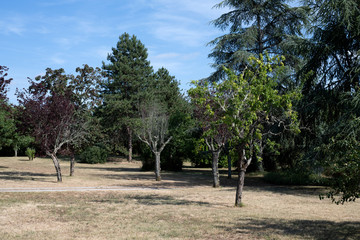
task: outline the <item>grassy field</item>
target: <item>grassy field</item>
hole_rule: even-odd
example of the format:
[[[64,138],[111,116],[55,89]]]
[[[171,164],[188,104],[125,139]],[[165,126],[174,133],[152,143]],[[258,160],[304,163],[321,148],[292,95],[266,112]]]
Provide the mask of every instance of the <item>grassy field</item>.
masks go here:
[[[325,239],[360,239],[360,202],[341,205],[332,204],[329,200],[319,200],[318,195],[325,190],[320,187],[298,187],[280,186],[264,183],[260,176],[247,176],[245,181],[244,198],[245,208],[234,208],[235,187],[236,179],[228,180],[222,174],[221,182],[223,187],[216,189],[212,188],[211,173],[210,169],[199,169],[188,167],[181,173],[162,172],[163,182],[154,182],[154,173],[140,171],[140,163],[114,162],[98,165],[76,164],[75,177],[68,177],[69,172],[68,161],[61,162],[64,176],[63,183],[57,183],[54,168],[50,159],[37,158],[33,161],[28,161],[24,158],[9,158],[1,157],[0,162],[0,188],[47,188],[88,187],[131,187],[131,190],[71,192],[54,192],[0,193],[0,239]]]

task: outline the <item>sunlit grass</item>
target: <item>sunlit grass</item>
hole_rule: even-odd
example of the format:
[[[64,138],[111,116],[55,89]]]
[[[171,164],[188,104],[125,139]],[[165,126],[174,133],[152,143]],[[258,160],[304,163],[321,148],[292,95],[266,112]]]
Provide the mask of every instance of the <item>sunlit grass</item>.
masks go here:
[[[210,169],[187,169],[179,173],[164,172],[162,183],[154,181],[154,173],[140,171],[139,163],[118,162],[101,165],[77,165],[77,174],[74,178],[66,177],[63,183],[56,183],[53,166],[45,159],[35,159],[33,163],[16,159],[0,158],[0,179],[1,187],[55,187],[96,186],[138,186],[159,187],[159,189],[128,191],[76,192],[16,193],[0,193],[0,239],[360,239],[360,206],[358,202],[337,206],[326,200],[319,201],[318,195],[322,188],[310,188],[279,186],[264,183],[259,176],[251,176],[245,180],[244,197],[244,208],[234,208],[235,188],[235,180],[226,180],[225,174],[221,180],[224,186],[217,189],[212,188],[211,173]],[[14,171],[16,179],[10,179]],[[26,177],[32,175],[33,180]],[[64,174],[67,170],[64,165]]]

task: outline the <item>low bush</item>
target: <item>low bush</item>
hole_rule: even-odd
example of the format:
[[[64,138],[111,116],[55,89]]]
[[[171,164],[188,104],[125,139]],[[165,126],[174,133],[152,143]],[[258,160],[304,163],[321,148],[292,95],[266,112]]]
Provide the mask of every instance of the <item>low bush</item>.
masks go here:
[[[304,185],[321,186],[325,186],[329,185],[328,179],[318,174],[301,173],[297,172],[285,171],[281,171],[283,172],[269,172],[264,175],[265,182],[266,181],[270,183],[282,185]]]
[[[25,152],[25,153],[28,157],[31,162],[35,157],[35,151],[36,153],[35,149],[31,148],[27,148]]]
[[[104,163],[106,162],[108,157],[108,153],[106,149],[98,146],[92,146],[87,148],[80,154],[79,159],[81,163],[87,163],[91,164]]]

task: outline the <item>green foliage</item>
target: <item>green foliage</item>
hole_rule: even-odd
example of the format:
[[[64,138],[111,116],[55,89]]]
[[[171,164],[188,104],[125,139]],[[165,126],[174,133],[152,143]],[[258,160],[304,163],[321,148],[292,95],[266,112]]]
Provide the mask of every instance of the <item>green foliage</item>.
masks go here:
[[[106,149],[104,147],[100,146],[89,146],[91,147],[87,147],[80,155],[79,158],[80,162],[84,163],[95,164],[100,163],[104,163],[107,161],[108,157],[108,153]]]
[[[264,180],[270,183],[282,185],[301,185],[322,186],[328,186],[329,184],[329,179],[318,174],[309,173],[305,171],[306,172],[286,171],[282,171],[278,172],[269,172],[264,175]]]
[[[12,144],[13,136],[15,133],[16,129],[15,122],[11,115],[9,108],[3,108],[0,105],[0,149],[5,146],[9,146]]]
[[[25,152],[26,156],[27,155],[29,159],[29,161],[31,161],[35,158],[35,154],[36,152],[34,148],[27,148]]]
[[[133,130],[138,125],[139,109],[140,100],[144,98],[149,87],[149,83],[152,79],[153,75],[153,70],[147,58],[148,57],[147,50],[143,44],[134,36],[125,33],[120,36],[115,48],[112,48],[112,53],[108,55],[108,59],[109,63],[103,63],[103,68],[106,74],[106,79],[103,83],[103,97],[104,103],[100,109],[99,114],[104,131],[109,137],[109,145],[113,146],[117,149],[122,148],[127,142],[129,149],[132,144]]]
[[[232,136],[231,142],[234,147],[233,152],[236,152],[239,165],[242,170],[246,170],[253,159],[253,155],[262,152],[262,143],[267,143],[268,148],[272,151],[276,153],[277,144],[270,139],[265,137],[272,134],[276,135],[286,130],[296,133],[300,131],[298,126],[297,113],[293,110],[292,101],[299,99],[300,95],[298,91],[279,92],[277,88],[279,75],[284,71],[283,57],[276,57],[264,56],[260,54],[260,58],[250,57],[248,66],[240,75],[236,75],[231,69],[223,68],[228,77],[219,83],[215,82],[210,84],[206,82],[194,82],[195,88],[189,90],[189,96],[195,96],[194,100],[196,104],[204,106],[204,111],[203,115],[214,116],[216,112],[223,111],[221,115],[220,122],[226,124]],[[263,158],[259,155],[256,159],[260,162]],[[212,102],[208,101],[210,95]],[[215,124],[219,124],[218,120]],[[211,131],[211,127],[207,128]]]
[[[338,121],[328,126],[322,140],[322,144],[315,149],[317,154],[317,159],[325,169],[325,173],[330,176],[332,190],[326,195],[336,203],[343,203],[347,201],[355,201],[355,199],[360,197],[360,113],[360,92],[342,94],[343,99],[340,103],[343,107],[345,111],[338,119]]]

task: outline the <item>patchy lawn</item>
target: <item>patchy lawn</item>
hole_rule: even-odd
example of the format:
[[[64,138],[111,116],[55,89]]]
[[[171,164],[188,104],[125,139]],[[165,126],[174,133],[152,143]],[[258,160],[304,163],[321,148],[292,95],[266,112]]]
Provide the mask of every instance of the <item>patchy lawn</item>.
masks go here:
[[[140,171],[140,163],[114,162],[99,165],[77,164],[74,177],[67,177],[69,170],[68,161],[61,162],[64,176],[63,183],[57,183],[55,172],[51,160],[38,158],[33,161],[28,161],[24,158],[0,158],[0,188],[52,188],[83,187],[147,187],[147,189],[106,191],[60,192],[0,193],[0,239],[325,239],[360,239],[360,206],[359,202],[336,205],[327,200],[320,201],[318,195],[325,189],[314,187],[294,187],[265,184],[259,176],[248,176],[245,181],[244,196],[245,208],[234,208],[236,179],[228,180],[224,174],[221,179],[223,187],[216,189],[212,188],[211,169],[185,168],[183,172],[174,173],[170,172],[162,173],[163,181],[156,183],[154,173]]]

